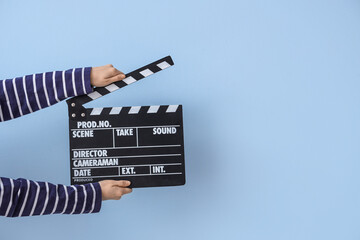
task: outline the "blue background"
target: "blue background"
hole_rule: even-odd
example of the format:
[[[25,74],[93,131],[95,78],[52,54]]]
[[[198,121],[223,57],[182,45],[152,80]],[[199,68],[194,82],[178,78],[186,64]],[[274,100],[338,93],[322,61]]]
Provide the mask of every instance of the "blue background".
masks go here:
[[[93,1],[34,1],[0,1],[0,79],[9,78],[40,72],[87,66],[98,66],[110,63],[121,70],[127,72],[170,54],[176,63],[174,67],[87,105],[89,107],[182,104],[184,108],[187,184],[181,187],[138,189],[121,200],[103,202],[101,213],[75,216],[62,215],[16,218],[0,218],[0,239],[302,239],[359,239],[360,203],[360,81],[360,4],[359,0],[237,1],[118,1],[113,0]],[[66,103],[62,102],[52,107],[0,125],[0,176],[69,184],[68,128]]]

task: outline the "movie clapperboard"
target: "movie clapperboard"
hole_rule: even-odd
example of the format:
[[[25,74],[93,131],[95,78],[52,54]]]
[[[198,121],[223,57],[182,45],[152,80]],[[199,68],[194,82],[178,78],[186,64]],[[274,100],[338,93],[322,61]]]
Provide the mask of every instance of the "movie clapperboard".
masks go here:
[[[90,94],[74,97],[68,100],[70,145],[70,154],[71,184],[83,184],[108,179],[132,181],[130,187],[136,188],[141,187],[173,186],[185,184],[184,146],[183,133],[182,105],[141,106],[121,107],[86,108],[83,105],[101,97],[167,68],[174,64],[170,56],[161,59],[127,74],[125,79],[111,84],[105,87],[98,87]]]

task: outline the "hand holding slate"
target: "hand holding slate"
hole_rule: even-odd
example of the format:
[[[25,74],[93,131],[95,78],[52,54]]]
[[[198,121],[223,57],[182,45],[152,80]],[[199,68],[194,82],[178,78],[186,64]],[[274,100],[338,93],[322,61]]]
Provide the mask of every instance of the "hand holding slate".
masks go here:
[[[91,70],[91,76],[90,74],[91,81],[91,85],[98,87],[101,87],[106,86],[114,82],[122,80],[125,78],[125,74],[114,67],[110,64],[106,64],[108,65],[97,67],[93,67]]]
[[[130,185],[130,181],[120,180],[104,180],[99,182],[102,190],[102,200],[118,200],[123,196],[121,195],[127,194],[132,192],[132,189],[127,187]]]

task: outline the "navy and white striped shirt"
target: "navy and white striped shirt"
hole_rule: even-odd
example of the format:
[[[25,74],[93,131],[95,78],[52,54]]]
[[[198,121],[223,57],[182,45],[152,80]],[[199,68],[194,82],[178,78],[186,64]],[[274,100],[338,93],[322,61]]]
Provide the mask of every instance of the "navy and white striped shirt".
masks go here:
[[[60,184],[56,185],[46,182],[40,182],[19,178],[15,180],[14,179],[1,177],[0,180],[0,215],[8,217],[28,216],[52,214],[58,213],[61,214],[73,214],[92,213],[99,212],[101,207],[101,198],[102,200],[101,189],[99,183],[92,183],[81,185],[76,185],[66,186]]]
[[[63,71],[58,71],[41,73],[0,81],[0,121],[4,121],[16,118],[24,115],[47,107],[67,98],[89,93],[93,91],[90,82],[90,77],[91,67],[87,67],[85,68],[76,68]]]
[[[57,213],[62,214],[73,214],[92,213],[99,212],[101,208],[102,196],[100,184],[98,182],[79,185],[75,185],[67,186],[59,184],[56,185],[46,182],[33,181],[21,178],[15,179],[0,177],[0,216],[12,217],[53,214]],[[0,80],[0,121],[7,121],[36,111],[50,106],[67,98],[89,93],[93,91],[90,81],[90,77],[91,67],[77,68],[61,71],[48,72],[36,74],[10,79]]]

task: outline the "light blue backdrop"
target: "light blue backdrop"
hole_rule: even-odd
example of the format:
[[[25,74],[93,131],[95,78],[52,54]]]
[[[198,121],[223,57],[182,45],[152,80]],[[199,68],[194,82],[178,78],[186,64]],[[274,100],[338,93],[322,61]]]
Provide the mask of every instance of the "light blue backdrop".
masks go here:
[[[176,63],[174,67],[92,103],[87,106],[124,106],[166,104],[184,104],[187,185],[180,187],[138,189],[121,200],[104,202],[100,213],[91,215],[0,218],[0,239],[247,239],[328,239],[359,239],[360,201],[360,6],[359,0],[239,1],[118,1],[113,0],[93,1],[0,1],[0,79],[40,72],[111,63],[122,71],[127,72],[170,54]],[[0,124],[0,176],[16,178],[21,177],[58,183],[69,184],[67,105],[63,102],[54,106],[24,117]]]

